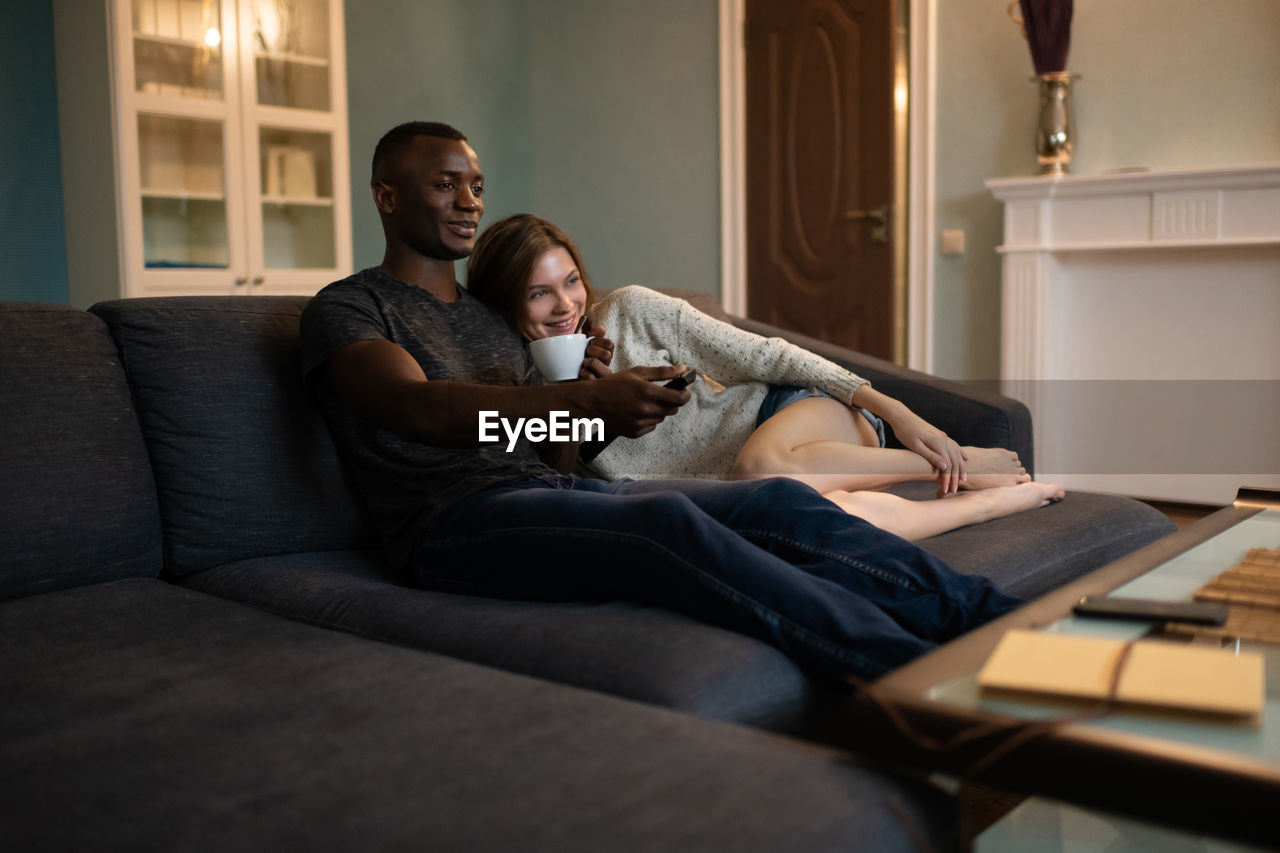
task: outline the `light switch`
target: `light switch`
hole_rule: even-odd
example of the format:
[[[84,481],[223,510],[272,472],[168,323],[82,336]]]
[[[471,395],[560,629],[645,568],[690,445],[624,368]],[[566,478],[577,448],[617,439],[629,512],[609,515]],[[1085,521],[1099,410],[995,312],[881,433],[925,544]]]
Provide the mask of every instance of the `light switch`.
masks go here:
[[[963,255],[965,252],[965,232],[961,229],[946,229],[941,232],[941,241],[940,252],[944,255]]]

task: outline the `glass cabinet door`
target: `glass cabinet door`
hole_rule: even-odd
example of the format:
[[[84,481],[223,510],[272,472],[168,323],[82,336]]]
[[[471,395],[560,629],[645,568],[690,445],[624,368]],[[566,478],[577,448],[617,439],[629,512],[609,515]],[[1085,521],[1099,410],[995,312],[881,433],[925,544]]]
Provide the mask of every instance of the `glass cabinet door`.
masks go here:
[[[132,0],[133,50],[135,88],[138,93],[223,100],[223,41],[221,11],[219,0]]]
[[[232,215],[229,204],[229,152],[227,148],[227,102],[236,96],[226,82],[235,75],[227,66],[225,26],[223,2],[216,0],[129,0],[128,9],[131,42],[133,125],[136,135],[136,176],[141,212],[141,266],[155,276],[167,269],[230,270],[233,259]]]
[[[137,121],[141,184],[144,266],[149,269],[180,267],[227,268],[230,264],[224,147],[222,122],[139,114]]]
[[[271,292],[338,276],[331,272],[349,265],[349,250],[339,246],[339,234],[349,233],[349,200],[349,191],[346,186],[345,94],[338,74],[341,68],[340,6],[329,0],[239,0],[242,66],[246,78],[243,86],[248,122],[246,159],[250,174],[250,208],[256,207],[257,227],[251,230],[250,254],[254,285]]]
[[[260,129],[259,155],[261,178],[264,266],[268,269],[327,269],[336,267],[333,178],[333,148],[331,134],[265,127]]]
[[[261,105],[328,112],[332,107],[330,63],[331,43],[328,0],[249,0],[257,103]]]

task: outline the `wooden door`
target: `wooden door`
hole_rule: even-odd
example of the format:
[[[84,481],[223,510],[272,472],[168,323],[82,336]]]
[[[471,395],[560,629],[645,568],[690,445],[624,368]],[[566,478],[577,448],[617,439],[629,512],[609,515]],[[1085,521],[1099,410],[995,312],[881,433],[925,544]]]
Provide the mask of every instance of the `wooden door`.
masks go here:
[[[893,0],[748,0],[746,63],[747,111],[747,288],[749,317],[884,358],[894,358],[893,250],[888,228],[892,221],[894,128],[893,95]]]

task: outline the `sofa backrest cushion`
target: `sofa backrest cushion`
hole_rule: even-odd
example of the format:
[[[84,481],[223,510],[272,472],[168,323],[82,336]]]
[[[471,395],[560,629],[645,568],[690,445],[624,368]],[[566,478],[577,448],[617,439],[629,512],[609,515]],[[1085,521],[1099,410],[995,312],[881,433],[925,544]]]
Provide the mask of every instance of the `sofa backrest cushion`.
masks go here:
[[[123,578],[158,576],[162,565],[159,517],[148,459],[115,346],[103,322],[92,314],[65,306],[0,301],[0,600]]]
[[[228,296],[126,299],[102,303],[90,309],[105,319],[119,347],[154,469],[165,541],[166,569],[181,576],[236,560],[278,554],[366,546],[371,542],[368,526],[341,465],[330,433],[304,385],[299,364],[298,318],[307,297]]]

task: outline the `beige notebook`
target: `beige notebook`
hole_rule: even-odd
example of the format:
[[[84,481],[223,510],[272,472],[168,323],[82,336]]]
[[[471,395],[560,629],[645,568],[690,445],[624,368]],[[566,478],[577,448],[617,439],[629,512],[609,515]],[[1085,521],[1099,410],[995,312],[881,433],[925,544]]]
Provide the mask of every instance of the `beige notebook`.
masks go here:
[[[1115,696],[1119,701],[1233,715],[1258,715],[1265,702],[1264,660],[1259,654],[1155,641],[1137,641],[1124,664]],[[1101,699],[1106,698],[1113,674],[1125,645],[1124,641],[1092,637],[1013,630],[1006,633],[977,678],[983,688],[1029,691],[1075,697]]]

